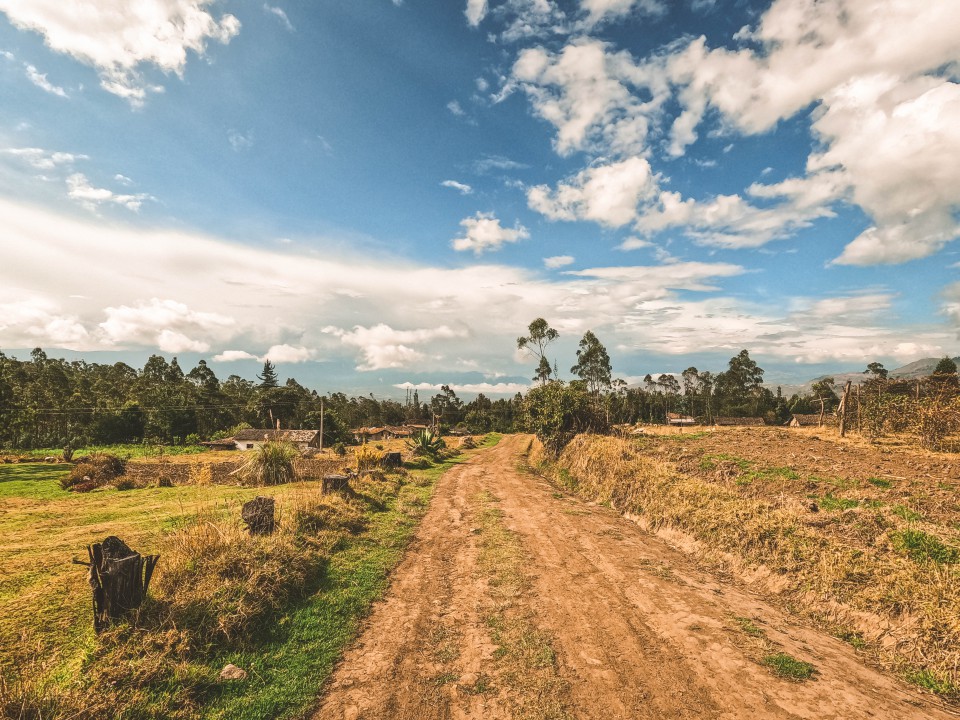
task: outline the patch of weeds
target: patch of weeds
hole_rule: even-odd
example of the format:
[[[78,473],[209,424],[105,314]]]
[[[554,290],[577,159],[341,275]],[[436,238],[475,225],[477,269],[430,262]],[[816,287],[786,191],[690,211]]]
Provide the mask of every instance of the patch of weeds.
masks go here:
[[[750,471],[745,477],[750,480],[771,481],[799,480],[800,476],[796,471],[789,467],[772,467],[768,468]]]
[[[742,631],[750,637],[759,638],[765,638],[765,631],[754,623],[750,618],[739,616],[734,616],[733,619]]]
[[[892,506],[891,511],[896,515],[908,522],[916,522],[922,520],[923,516],[919,513],[901,504]]]
[[[458,681],[460,676],[454,673],[448,673],[442,673],[436,676],[432,680],[432,684],[439,687]]]
[[[866,483],[867,482],[879,488],[884,489],[888,489],[892,487],[891,481],[887,479],[875,477],[871,477],[866,479]]]
[[[955,697],[960,694],[960,688],[949,680],[932,671],[926,670],[907,672],[906,677],[908,682],[940,695],[950,697]]]
[[[781,652],[765,656],[761,663],[769,668],[779,677],[795,681],[804,681],[812,678],[816,671],[815,667],[811,664],[797,659],[787,653]]]
[[[461,686],[464,691],[472,695],[484,695],[492,692],[494,688],[491,681],[490,677],[481,673],[473,684],[468,686]]]
[[[940,564],[954,564],[960,561],[960,549],[945,544],[937,537],[918,530],[907,530],[891,534],[891,538],[896,549],[907,554],[912,560],[919,563],[931,561]]]
[[[862,633],[851,631],[842,631],[837,634],[838,639],[848,643],[856,650],[864,650],[867,648],[867,644],[863,637]]]
[[[819,499],[819,504],[822,509],[830,511],[840,511],[854,508],[859,506],[859,501],[849,498],[835,497],[831,492]]]
[[[553,492],[552,495],[553,498],[559,500],[563,499],[566,497],[563,493],[557,492]]]

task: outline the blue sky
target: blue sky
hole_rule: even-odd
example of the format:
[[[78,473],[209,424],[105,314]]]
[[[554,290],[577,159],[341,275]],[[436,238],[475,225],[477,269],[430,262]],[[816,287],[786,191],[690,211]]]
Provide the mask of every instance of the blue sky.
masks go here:
[[[542,315],[562,333],[554,354],[562,371],[574,364],[576,343],[589,328],[608,346],[616,373],[632,382],[647,373],[723,368],[728,358],[747,347],[773,381],[799,382],[826,371],[858,370],[874,359],[892,367],[924,357],[957,353],[960,318],[960,43],[960,0],[778,0],[763,2],[694,0],[302,1],[118,0],[0,0],[0,349],[18,355],[37,345],[69,357],[140,365],[151,352],[177,356],[184,367],[206,357],[221,378],[234,373],[252,378],[266,357],[316,389],[403,395],[403,386],[451,383],[462,391],[512,394],[527,384],[534,363],[515,352],[516,337]]]

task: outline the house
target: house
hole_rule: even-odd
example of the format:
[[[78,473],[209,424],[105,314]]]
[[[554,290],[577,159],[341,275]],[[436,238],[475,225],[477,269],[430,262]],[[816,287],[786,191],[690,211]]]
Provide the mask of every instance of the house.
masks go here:
[[[765,423],[762,417],[716,417],[714,420],[714,425],[719,426],[764,426]]]
[[[789,424],[790,427],[817,427],[821,426],[821,415],[817,413],[815,414],[793,414]],[[832,419],[832,414],[828,413],[823,416],[823,424],[829,423]]]
[[[691,426],[696,424],[695,418],[691,416],[667,412],[667,424],[674,426]]]
[[[411,437],[414,433],[414,430],[406,426],[387,426],[384,428],[387,438],[392,439],[399,438],[403,439]]]
[[[361,427],[351,431],[356,442],[363,443],[374,441],[380,441],[388,438],[387,428],[383,427]]]
[[[237,446],[233,438],[224,438],[224,439],[201,442],[200,445],[211,450],[220,450],[225,451],[237,449]]]
[[[243,429],[233,437],[236,448],[242,450],[250,450],[255,449],[267,441],[282,441],[292,443],[302,452],[309,448],[319,448],[321,439],[319,430],[282,430],[260,429]]]

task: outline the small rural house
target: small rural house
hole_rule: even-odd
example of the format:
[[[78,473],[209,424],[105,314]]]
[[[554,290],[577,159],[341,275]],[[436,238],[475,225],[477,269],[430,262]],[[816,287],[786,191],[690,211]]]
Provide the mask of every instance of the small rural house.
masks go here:
[[[238,450],[251,450],[268,441],[283,441],[292,443],[302,452],[310,448],[320,448],[320,432],[316,430],[282,430],[260,429],[243,429],[232,438]]]
[[[716,417],[713,423],[717,426],[764,426],[765,423],[762,417]]]
[[[692,426],[696,424],[696,420],[693,416],[667,412],[667,423],[672,426]]]

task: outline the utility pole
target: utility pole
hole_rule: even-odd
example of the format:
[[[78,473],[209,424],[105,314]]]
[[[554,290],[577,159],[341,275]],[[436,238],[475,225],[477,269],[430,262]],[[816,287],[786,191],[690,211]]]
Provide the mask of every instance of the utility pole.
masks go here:
[[[322,451],[323,449],[323,441],[324,419],[324,399],[321,395],[320,402],[320,443],[319,450]]]

